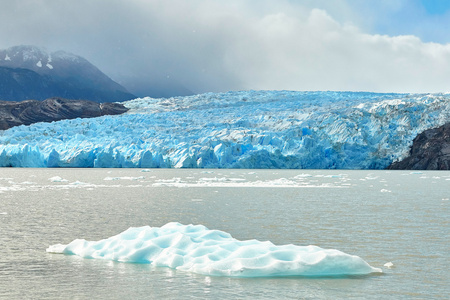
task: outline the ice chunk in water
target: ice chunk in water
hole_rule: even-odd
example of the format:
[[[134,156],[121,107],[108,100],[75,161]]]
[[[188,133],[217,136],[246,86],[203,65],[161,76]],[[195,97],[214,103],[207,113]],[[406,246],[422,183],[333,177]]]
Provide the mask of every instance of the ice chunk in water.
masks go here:
[[[322,276],[357,275],[382,272],[380,268],[374,268],[358,256],[350,255],[334,249],[325,249],[315,246],[305,246],[287,245],[277,246],[268,241],[248,240],[242,241],[235,239],[228,233],[217,230],[210,230],[202,225],[184,225],[173,222],[160,227],[133,227],[115,236],[99,241],[88,241],[81,239],[77,239],[66,245],[57,244],[49,247],[46,252],[81,256],[87,258],[94,258],[133,263],[144,263],[207,275],[220,276],[249,277],[282,276]]]
[[[55,176],[48,179],[52,182],[68,182],[68,180],[64,179],[59,176]]]

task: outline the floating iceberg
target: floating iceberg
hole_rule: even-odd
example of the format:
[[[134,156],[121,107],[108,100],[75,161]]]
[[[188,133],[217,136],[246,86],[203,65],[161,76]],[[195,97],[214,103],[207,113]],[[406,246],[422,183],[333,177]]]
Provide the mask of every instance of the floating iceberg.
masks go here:
[[[322,276],[359,275],[382,272],[381,269],[372,267],[358,256],[349,255],[337,250],[320,248],[316,246],[301,246],[289,245],[277,246],[268,241],[264,242],[256,240],[238,241],[226,232],[215,230],[210,230],[201,225],[184,225],[173,222],[159,228],[146,226],[129,229],[115,236],[99,241],[89,241],[78,239],[67,245],[58,244],[48,247],[47,252],[82,256],[80,257],[102,259],[124,262],[151,264],[155,266],[166,267],[205,275],[243,277],[294,276]]]
[[[395,160],[404,158],[417,134],[427,129],[439,126],[450,120],[450,94],[392,94],[336,92],[246,91],[244,92],[211,93],[192,96],[156,99],[150,98],[141,98],[122,103],[131,110],[122,115],[70,120],[15,127],[0,133],[0,167],[66,167],[211,168],[284,168],[319,169],[383,169]]]

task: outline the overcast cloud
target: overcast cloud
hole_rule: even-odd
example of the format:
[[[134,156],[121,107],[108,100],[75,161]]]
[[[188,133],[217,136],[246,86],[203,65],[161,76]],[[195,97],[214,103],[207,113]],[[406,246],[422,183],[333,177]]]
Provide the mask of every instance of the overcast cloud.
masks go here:
[[[148,93],[171,95],[191,91],[195,93],[251,89],[338,90],[389,92],[450,92],[450,46],[445,30],[449,25],[450,15],[449,11],[438,14],[431,13],[421,6],[419,0],[338,0],[334,1],[238,0],[85,0],[69,1],[33,0],[5,1],[1,2],[0,21],[0,49],[22,44],[29,44],[45,47],[50,51],[65,50],[85,57],[112,78],[125,85],[130,91],[141,95]]]

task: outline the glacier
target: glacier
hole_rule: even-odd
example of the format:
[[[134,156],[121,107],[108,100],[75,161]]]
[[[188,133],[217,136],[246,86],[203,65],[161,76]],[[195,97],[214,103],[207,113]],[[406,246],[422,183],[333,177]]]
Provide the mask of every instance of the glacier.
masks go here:
[[[382,273],[381,269],[372,267],[358,256],[350,255],[334,249],[325,249],[315,246],[305,246],[287,245],[277,246],[268,241],[248,240],[242,241],[235,239],[228,233],[217,230],[210,230],[202,225],[183,225],[176,222],[172,222],[160,227],[132,227],[122,233],[100,241],[87,241],[83,239],[77,239],[66,245],[58,244],[47,247],[47,252],[74,255],[86,258],[102,259],[123,262],[151,264],[158,267],[166,267],[205,275],[218,276],[243,277],[296,276],[325,276],[364,275],[372,273]]]
[[[38,123],[28,126],[19,126],[0,132],[0,167],[58,167],[187,168],[284,168],[307,169],[384,169],[392,162],[407,157],[413,138],[424,130],[439,126],[450,121],[450,94],[402,94],[354,92],[240,91],[223,93],[209,93],[184,97],[162,98],[139,98],[121,103],[130,109],[126,114],[86,119],[63,120],[51,123]]]

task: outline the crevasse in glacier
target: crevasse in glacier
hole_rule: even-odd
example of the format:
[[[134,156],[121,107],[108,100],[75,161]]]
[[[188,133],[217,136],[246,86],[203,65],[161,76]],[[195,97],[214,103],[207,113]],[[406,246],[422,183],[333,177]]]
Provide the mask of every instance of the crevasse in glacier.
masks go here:
[[[67,245],[58,244],[48,247],[47,252],[82,256],[80,257],[103,259],[123,262],[151,264],[160,267],[168,267],[179,270],[215,276],[252,277],[281,276],[325,276],[348,275],[362,275],[382,272],[381,269],[372,267],[358,256],[350,255],[334,249],[325,249],[315,246],[303,246],[289,245],[277,246],[268,241],[264,242],[253,240],[242,241],[235,239],[228,233],[217,230],[210,230],[202,225],[184,225],[174,222],[159,227],[151,227],[147,226],[131,228],[115,236],[99,241],[88,241],[81,239],[74,240]]]
[[[387,94],[355,92],[242,91],[244,92],[210,93],[192,96],[156,99],[142,98],[124,102],[130,111],[120,116],[105,116],[97,118],[68,120],[15,127],[0,133],[0,167],[133,167],[150,168],[154,167],[195,168],[228,168],[379,169],[387,167],[392,161],[405,157],[414,137],[424,130],[438,126],[450,121],[450,94]]]

